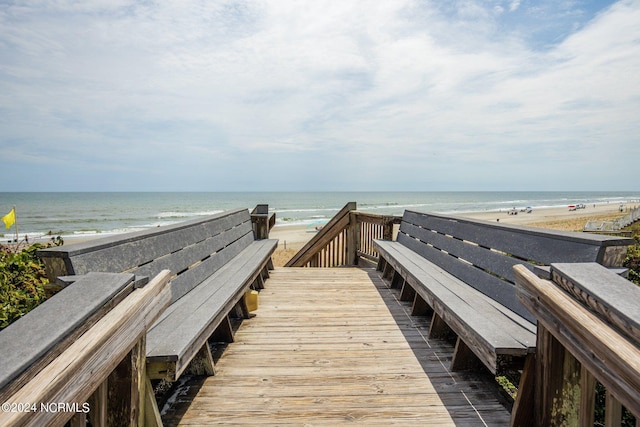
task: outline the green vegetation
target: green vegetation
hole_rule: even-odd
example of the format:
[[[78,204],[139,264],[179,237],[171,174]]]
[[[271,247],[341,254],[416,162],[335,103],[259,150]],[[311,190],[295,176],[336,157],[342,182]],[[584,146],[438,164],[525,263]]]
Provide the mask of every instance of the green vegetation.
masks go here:
[[[48,283],[42,262],[37,257],[35,252],[39,249],[62,244],[62,240],[59,238],[54,242],[48,245],[35,244],[20,251],[15,251],[10,247],[0,246],[0,331],[46,300],[44,286]]]

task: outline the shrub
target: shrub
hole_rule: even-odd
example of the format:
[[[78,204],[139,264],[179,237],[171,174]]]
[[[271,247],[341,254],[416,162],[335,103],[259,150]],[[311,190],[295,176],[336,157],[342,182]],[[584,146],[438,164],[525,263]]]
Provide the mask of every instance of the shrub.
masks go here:
[[[4,328],[37,306],[45,300],[44,286],[48,283],[45,273],[43,264],[36,255],[36,250],[50,246],[57,246],[63,242],[59,239],[48,245],[35,244],[16,253],[9,247],[0,246],[0,330]]]

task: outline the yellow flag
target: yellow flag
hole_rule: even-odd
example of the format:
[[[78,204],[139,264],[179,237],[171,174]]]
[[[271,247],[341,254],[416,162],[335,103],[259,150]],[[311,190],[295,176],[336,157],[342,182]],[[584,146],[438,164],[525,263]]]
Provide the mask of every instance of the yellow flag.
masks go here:
[[[2,217],[2,221],[3,221],[7,229],[9,229],[15,222],[15,208],[13,208],[8,214]]]

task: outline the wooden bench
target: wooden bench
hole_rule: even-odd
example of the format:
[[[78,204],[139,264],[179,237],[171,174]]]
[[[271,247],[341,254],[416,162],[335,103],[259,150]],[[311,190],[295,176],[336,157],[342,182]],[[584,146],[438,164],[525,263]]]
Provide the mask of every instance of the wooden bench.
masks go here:
[[[494,374],[499,375],[509,370],[522,369],[526,355],[535,352],[536,343],[536,319],[518,300],[515,293],[513,266],[519,264],[542,275],[549,275],[549,265],[553,262],[597,262],[606,266],[621,266],[628,245],[633,243],[632,239],[580,233],[563,232],[516,226],[442,215],[405,211],[396,242],[376,240],[375,245],[380,255],[379,269],[384,270],[384,276],[391,278],[391,286],[402,288],[401,299],[408,300],[413,299],[413,314],[421,315],[433,313],[429,337],[453,336],[457,338],[451,370],[469,369],[478,366],[478,360]]]
[[[78,422],[73,425],[84,425],[87,415],[94,426],[105,425],[136,425],[138,417],[150,411],[154,413],[147,420],[159,419],[152,391],[145,379],[145,337],[147,329],[170,303],[169,272],[165,270],[142,288],[135,290],[133,274],[89,273],[70,285],[0,332],[0,401],[3,405],[0,415],[0,425],[62,425],[73,418]]]
[[[39,251],[38,255],[43,259],[50,277],[86,274],[90,272],[128,272],[136,275],[136,279],[144,281],[144,276],[154,276],[159,270],[168,269],[174,274],[171,280],[171,304],[149,331],[147,337],[147,370],[151,379],[166,379],[174,382],[190,364],[192,373],[213,375],[215,371],[208,342],[209,338],[222,342],[230,342],[234,339],[229,316],[233,313],[245,318],[250,316],[243,296],[250,287],[260,289],[272,267],[271,256],[277,245],[277,240],[255,240],[250,213],[245,209],[239,209],[184,223]]]

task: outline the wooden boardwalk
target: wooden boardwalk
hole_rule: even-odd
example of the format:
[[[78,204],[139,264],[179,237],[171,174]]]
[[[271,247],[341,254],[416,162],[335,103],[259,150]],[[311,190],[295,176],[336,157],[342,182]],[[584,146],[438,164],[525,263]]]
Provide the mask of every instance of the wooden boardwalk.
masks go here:
[[[397,300],[398,291],[388,289],[375,270],[352,268],[277,268],[260,293],[260,307],[255,318],[244,321],[237,332],[235,342],[229,345],[216,365],[217,376],[205,378],[194,378],[184,385],[174,405],[164,416],[165,425],[333,425],[350,424],[373,425],[501,426],[509,424],[509,413],[501,403],[499,394],[488,376],[448,371],[453,349],[447,342],[427,340],[428,319],[409,316],[410,306]]]

